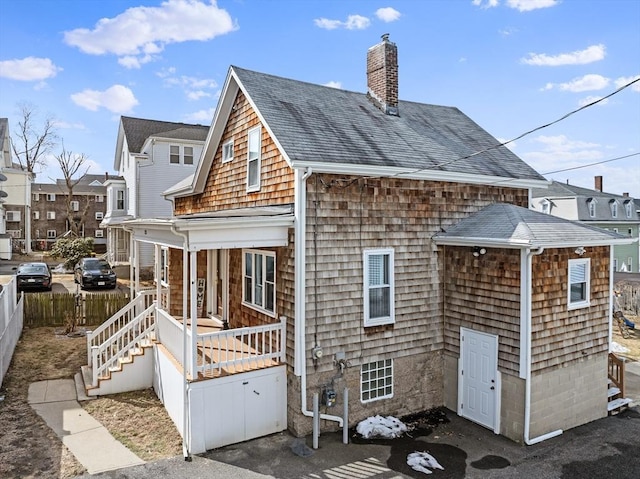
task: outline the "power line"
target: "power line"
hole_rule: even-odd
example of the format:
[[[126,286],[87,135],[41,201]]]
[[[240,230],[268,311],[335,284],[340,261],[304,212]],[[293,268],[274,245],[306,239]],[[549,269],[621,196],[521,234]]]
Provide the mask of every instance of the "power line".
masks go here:
[[[607,163],[624,159],[635,156],[640,155],[640,152],[636,152],[631,154],[619,157],[601,161],[583,165],[569,168],[562,169],[544,173],[541,175],[548,175],[562,172],[575,170],[588,167],[597,165]]]

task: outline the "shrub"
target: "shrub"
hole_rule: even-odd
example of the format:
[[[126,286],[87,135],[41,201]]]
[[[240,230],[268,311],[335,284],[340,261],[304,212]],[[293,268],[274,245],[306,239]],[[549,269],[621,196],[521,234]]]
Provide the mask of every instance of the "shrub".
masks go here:
[[[51,249],[51,256],[55,258],[61,258],[65,260],[64,265],[66,269],[73,269],[76,264],[81,258],[91,256],[93,253],[93,246],[94,242],[93,238],[61,238],[54,243]]]

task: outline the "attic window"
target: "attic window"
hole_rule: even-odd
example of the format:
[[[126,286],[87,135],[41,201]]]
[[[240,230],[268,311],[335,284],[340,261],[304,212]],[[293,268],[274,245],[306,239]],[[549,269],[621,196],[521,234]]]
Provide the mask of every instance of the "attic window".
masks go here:
[[[617,218],[618,216],[618,202],[614,200],[612,200],[610,205],[611,207],[611,212],[612,218]]]
[[[630,201],[626,201],[625,204],[625,211],[627,219],[632,217],[632,202]]]
[[[589,213],[590,217],[595,217],[596,213],[596,207],[595,209],[596,203],[595,205],[595,200],[591,198],[587,201]]]
[[[261,143],[260,139],[261,133],[261,128],[257,127],[248,132],[248,140],[247,175],[247,192],[258,191],[260,188],[260,157]]]
[[[234,150],[234,145],[233,140],[229,141],[228,141],[222,145],[222,162],[224,163],[229,162],[233,160]]]
[[[551,213],[550,212],[550,201],[546,199],[545,199],[540,202],[541,208],[541,212],[547,214]]]

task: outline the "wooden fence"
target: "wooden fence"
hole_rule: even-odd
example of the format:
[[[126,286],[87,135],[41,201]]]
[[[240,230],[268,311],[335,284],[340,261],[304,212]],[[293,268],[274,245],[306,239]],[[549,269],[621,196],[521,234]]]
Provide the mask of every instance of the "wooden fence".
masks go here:
[[[78,326],[93,326],[101,324],[108,319],[129,302],[129,296],[117,293],[109,293],[78,296],[72,293],[29,293],[24,295],[24,325],[32,327],[41,326],[67,326],[70,319],[76,318]]]
[[[631,314],[636,316],[640,315],[640,283],[636,282],[625,281],[619,281],[614,285],[614,289],[619,292],[618,303],[621,309],[624,313]]]

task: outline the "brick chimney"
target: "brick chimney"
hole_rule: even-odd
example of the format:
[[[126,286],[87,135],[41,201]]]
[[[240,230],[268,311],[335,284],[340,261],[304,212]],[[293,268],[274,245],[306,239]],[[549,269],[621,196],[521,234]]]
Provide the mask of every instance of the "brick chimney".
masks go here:
[[[603,190],[603,177],[601,176],[595,176],[595,189],[598,191],[602,192]]]
[[[367,53],[367,79],[368,95],[381,110],[387,114],[398,116],[398,64],[397,47],[395,43],[389,41],[389,33],[382,35],[382,42],[370,48]]]
[[[622,196],[625,197],[629,197],[629,192],[623,192]]]

